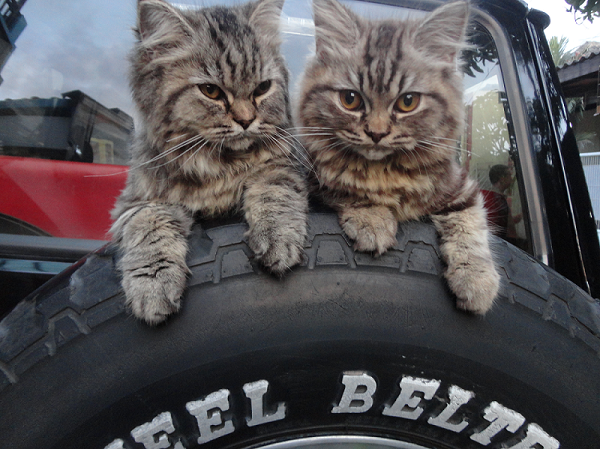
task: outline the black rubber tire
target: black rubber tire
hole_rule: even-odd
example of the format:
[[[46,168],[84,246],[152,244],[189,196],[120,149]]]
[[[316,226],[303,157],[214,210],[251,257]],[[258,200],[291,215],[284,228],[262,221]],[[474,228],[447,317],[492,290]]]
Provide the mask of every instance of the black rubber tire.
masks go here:
[[[332,214],[311,214],[306,262],[279,281],[258,269],[244,240],[245,224],[195,227],[189,264],[193,273],[181,312],[156,329],[140,323],[126,313],[110,247],[89,256],[16,307],[0,324],[0,446],[4,448],[117,448],[166,447],[245,448],[307,436],[352,434],[379,436],[431,448],[555,447],[580,449],[600,447],[600,305],[576,286],[498,238],[492,244],[504,277],[500,296],[492,311],[482,318],[459,312],[440,275],[443,268],[438,258],[437,236],[431,224],[409,223],[400,227],[397,246],[379,259],[353,252]],[[199,422],[185,406],[224,397],[229,407],[205,412],[217,423],[224,422],[233,427],[212,426],[206,436],[227,428],[230,433],[198,446]],[[172,433],[158,433],[152,441],[170,441],[169,446],[135,443],[131,431],[153,420],[172,423]],[[343,403],[346,380],[371,379],[377,390],[366,399]],[[499,407],[520,423],[516,428],[498,430],[486,446],[481,438],[495,423],[492,411]],[[244,386],[264,387],[268,384],[263,415],[255,410],[256,421],[247,421],[254,413]],[[403,382],[402,390],[413,402],[403,410],[417,414],[416,419],[391,416]],[[430,397],[408,391],[406,385],[430,385],[438,381]],[[453,412],[455,387],[473,395]],[[551,443],[541,446],[518,444],[538,432]],[[271,415],[285,402],[284,415]],[[278,419],[256,425],[262,417]],[[148,424],[140,432],[151,432]]]

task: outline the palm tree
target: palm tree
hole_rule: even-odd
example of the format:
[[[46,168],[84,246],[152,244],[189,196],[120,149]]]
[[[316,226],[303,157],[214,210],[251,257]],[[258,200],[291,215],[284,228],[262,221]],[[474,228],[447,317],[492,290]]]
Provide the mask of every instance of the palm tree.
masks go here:
[[[572,56],[572,52],[567,52],[566,50],[569,40],[563,36],[559,38],[556,36],[552,36],[549,41],[550,50],[554,64],[558,67],[562,65]]]

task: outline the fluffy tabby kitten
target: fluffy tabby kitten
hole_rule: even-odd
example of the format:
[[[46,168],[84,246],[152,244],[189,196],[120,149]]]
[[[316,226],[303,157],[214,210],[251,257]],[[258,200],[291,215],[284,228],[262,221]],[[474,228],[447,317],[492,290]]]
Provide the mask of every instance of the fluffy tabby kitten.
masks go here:
[[[337,211],[343,231],[354,241],[357,250],[382,254],[396,243],[397,222],[430,216],[441,238],[441,252],[447,266],[445,276],[461,308],[483,315],[491,307],[499,287],[499,279],[488,244],[488,230],[483,201],[477,185],[457,163],[454,144],[459,136],[463,122],[462,83],[457,60],[464,43],[469,14],[468,2],[454,2],[439,8],[421,20],[365,20],[335,0],[313,0],[316,41],[316,54],[307,66],[302,82],[297,115],[315,170],[321,198]]]
[[[175,8],[163,0],[138,0],[137,42],[131,56],[130,82],[135,103],[141,117],[141,126],[136,132],[132,149],[132,164],[127,183],[113,212],[114,223],[111,230],[122,256],[118,262],[127,304],[136,316],[151,324],[160,322],[179,309],[188,271],[186,263],[187,239],[196,211],[203,216],[213,216],[240,208],[249,224],[248,243],[261,263],[278,275],[300,261],[306,230],[307,196],[304,181],[291,162],[291,147],[285,133],[290,121],[287,87],[288,74],[280,53],[279,23],[283,0],[262,0],[233,7],[213,7],[199,10]]]

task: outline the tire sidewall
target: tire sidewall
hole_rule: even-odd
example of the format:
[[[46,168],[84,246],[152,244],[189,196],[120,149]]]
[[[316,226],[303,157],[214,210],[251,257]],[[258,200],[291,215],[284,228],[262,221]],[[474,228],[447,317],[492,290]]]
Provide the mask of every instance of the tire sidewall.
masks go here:
[[[29,390],[29,420],[40,425],[25,447],[35,447],[41,441],[58,441],[55,448],[96,447],[104,447],[120,439],[126,448],[143,447],[135,442],[131,432],[168,412],[175,428],[171,433],[157,432],[173,446],[196,447],[200,433],[198,421],[188,410],[187,405],[227,390],[227,410],[215,408],[222,423],[230,422],[234,431],[201,445],[208,448],[240,448],[309,435],[350,434],[382,436],[430,447],[465,448],[485,447],[470,438],[490,425],[483,417],[493,402],[523,416],[523,424],[514,432],[503,430],[496,435],[490,447],[513,446],[525,439],[530,424],[543,428],[564,447],[591,447],[594,432],[571,406],[577,389],[566,383],[553,346],[563,340],[548,324],[509,304],[500,303],[493,314],[484,320],[456,311],[443,283],[435,276],[419,273],[407,276],[379,270],[330,268],[321,270],[301,269],[283,282],[265,276],[241,276],[219,284],[191,287],[184,311],[165,326],[152,329],[121,314],[81,340],[77,340],[15,387],[12,392],[38,384],[35,394]],[[417,402],[423,411],[415,420],[383,415],[399,397],[403,379],[440,383],[433,396]],[[344,395],[343,376],[369,376],[377,385],[370,408],[359,413],[332,413]],[[252,407],[243,386],[266,380],[269,390],[264,396],[264,415],[275,413],[278,403],[285,403],[286,418],[251,427]],[[460,433],[428,423],[451,404],[450,391],[453,385],[473,395],[448,421],[469,423]],[[539,345],[535,353],[523,353],[523,345]],[[586,385],[598,385],[579,372]],[[527,329],[528,334],[514,336],[519,329]],[[539,334],[547,340],[540,345]]]

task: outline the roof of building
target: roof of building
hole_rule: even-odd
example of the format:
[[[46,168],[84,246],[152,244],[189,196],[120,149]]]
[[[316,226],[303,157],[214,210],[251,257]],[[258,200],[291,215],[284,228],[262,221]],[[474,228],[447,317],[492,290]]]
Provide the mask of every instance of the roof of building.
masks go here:
[[[563,64],[558,67],[558,76],[566,96],[596,96],[597,94],[600,75],[600,42],[587,42],[573,51],[571,56]]]
[[[588,41],[583,44],[574,50],[565,61],[559,67],[559,69],[579,63],[596,56],[600,55],[600,42]]]

